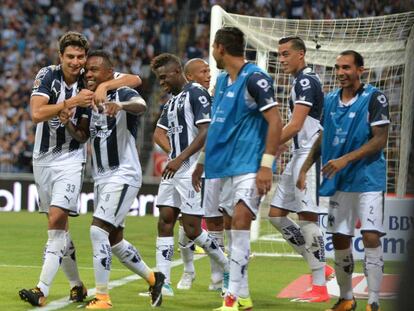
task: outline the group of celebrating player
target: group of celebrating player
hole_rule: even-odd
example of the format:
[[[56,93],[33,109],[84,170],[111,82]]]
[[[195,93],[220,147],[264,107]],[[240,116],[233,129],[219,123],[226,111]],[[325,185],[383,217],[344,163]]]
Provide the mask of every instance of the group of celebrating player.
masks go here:
[[[136,248],[123,237],[124,220],[141,185],[142,174],[135,144],[138,116],[146,110],[145,100],[133,89],[141,82],[138,76],[115,73],[110,56],[104,51],[88,51],[88,43],[82,34],[70,32],[60,38],[60,65],[41,68],[35,80],[31,100],[32,117],[37,124],[34,157],[34,175],[39,193],[40,210],[48,214],[48,236],[41,275],[36,287],[19,291],[20,297],[33,305],[44,305],[57,270],[60,265],[71,283],[70,300],[83,301],[87,294],[77,269],[74,245],[69,235],[68,216],[77,214],[77,200],[82,183],[83,168],[86,158],[85,143],[89,138],[92,148],[95,207],[90,233],[92,244],[97,296],[86,304],[87,309],[106,309],[112,307],[108,287],[112,255],[116,255],[125,266],[149,282],[152,306],[161,306],[163,295],[174,295],[170,275],[174,246],[174,226],[180,214],[182,223],[179,239],[184,265],[184,272],[176,288],[190,289],[195,276],[191,247],[196,244],[210,257],[212,268],[210,290],[222,289],[223,303],[216,311],[253,310],[248,283],[248,266],[250,254],[250,227],[258,212],[261,198],[271,190],[275,157],[288,149],[285,143],[292,141],[292,157],[281,177],[269,209],[269,220],[296,252],[304,257],[312,273],[312,288],[298,297],[298,301],[318,303],[330,300],[325,281],[335,274],[340,288],[340,298],[330,310],[341,311],[357,309],[352,290],[353,259],[351,245],[356,219],[360,220],[365,251],[364,270],[367,279],[369,294],[366,310],[379,310],[379,293],[383,272],[382,247],[379,239],[385,233],[382,225],[386,170],[383,150],[387,141],[389,118],[387,98],[376,88],[360,81],[364,68],[362,55],[350,49],[339,54],[334,65],[340,88],[325,95],[320,79],[305,62],[306,46],[300,37],[286,37],[279,40],[278,55],[282,70],[293,77],[289,104],[291,113],[289,122],[283,126],[275,96],[273,80],[264,70],[244,59],[245,42],[243,33],[236,27],[223,27],[216,32],[213,47],[213,55],[219,69],[224,71],[217,77],[212,98],[208,91],[210,76],[208,64],[200,59],[190,60],[183,68],[177,56],[165,53],[154,58],[151,67],[164,91],[172,95],[165,105],[154,133],[154,141],[170,155],[158,190],[157,205],[160,211],[156,244],[156,273],[147,267]],[[321,211],[306,187],[306,173],[321,157],[323,179],[319,191],[320,195],[329,197],[328,232],[332,233],[335,252],[335,269],[326,265],[323,237],[318,224],[318,215]],[[208,232],[201,228],[202,216],[206,219]],[[288,213],[298,213],[297,222],[290,218]]]

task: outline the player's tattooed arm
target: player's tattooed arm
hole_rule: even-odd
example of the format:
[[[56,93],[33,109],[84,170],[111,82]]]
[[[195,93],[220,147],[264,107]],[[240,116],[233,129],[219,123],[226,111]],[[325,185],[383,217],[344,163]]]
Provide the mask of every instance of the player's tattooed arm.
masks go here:
[[[110,90],[114,90],[121,87],[126,86],[132,88],[136,88],[142,84],[142,80],[138,75],[128,74],[118,74],[115,78],[104,82],[100,83],[94,93],[94,104],[97,105],[101,104],[107,101],[107,92]]]
[[[321,146],[323,131],[321,130],[318,138],[313,145],[310,151],[301,168],[296,185],[297,189],[304,190],[306,187],[306,174],[308,171],[316,161],[320,158],[321,154]]]

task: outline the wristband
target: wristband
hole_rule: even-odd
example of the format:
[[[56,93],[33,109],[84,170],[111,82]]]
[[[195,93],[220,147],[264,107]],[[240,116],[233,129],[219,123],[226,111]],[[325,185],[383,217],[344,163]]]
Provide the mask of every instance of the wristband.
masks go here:
[[[205,161],[205,152],[203,151],[201,151],[199,155],[199,157],[197,163],[203,165],[204,165]]]
[[[272,169],[275,156],[270,154],[263,154],[261,162],[261,166],[266,167]]]

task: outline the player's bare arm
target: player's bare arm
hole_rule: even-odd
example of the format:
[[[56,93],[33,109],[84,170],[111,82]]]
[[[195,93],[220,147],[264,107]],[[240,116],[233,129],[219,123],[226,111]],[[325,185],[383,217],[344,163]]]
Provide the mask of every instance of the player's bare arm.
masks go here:
[[[139,115],[145,112],[147,108],[145,100],[141,97],[134,97],[127,101],[117,102],[106,102],[104,103],[105,111],[106,114],[111,117],[115,117],[117,113],[121,110],[125,110],[127,112],[137,115]]]
[[[298,103],[296,103],[293,110],[291,119],[290,120],[283,128],[280,140],[280,145],[284,144],[291,139],[296,135],[297,135],[302,128],[309,112],[311,107]]]
[[[127,86],[132,88],[136,88],[142,84],[142,80],[138,75],[126,74],[122,74],[117,78],[113,79],[100,83],[98,87],[96,88],[94,96],[94,103],[97,105],[106,102],[107,98],[107,92],[110,90],[114,90],[123,86]]]
[[[318,138],[314,143],[311,150],[308,155],[301,168],[296,185],[297,189],[304,190],[306,186],[306,174],[308,171],[321,155],[321,146],[323,131],[321,130]]]
[[[60,110],[59,117],[60,121],[65,127],[73,138],[79,142],[84,143],[88,140],[89,136],[89,120],[86,118],[81,118],[79,125],[75,125],[71,122],[71,118],[74,112],[75,112],[74,109],[68,109],[66,108],[61,111]]]
[[[164,152],[169,153],[170,153],[171,149],[171,148],[167,134],[167,130],[164,129],[157,126],[155,130],[153,135],[154,141],[156,144],[162,148]]]
[[[380,151],[385,148],[387,142],[388,136],[388,125],[382,125],[378,126],[371,127],[373,137],[365,144],[360,147],[360,148],[348,153],[337,159],[333,159],[327,162],[322,169],[324,176],[328,178],[332,178],[335,174],[346,166],[350,163],[361,159],[374,154]]]
[[[200,192],[201,191],[202,181],[202,175],[204,171],[204,162],[205,158],[204,147],[203,148],[201,151],[200,156],[197,163],[195,168],[192,174],[192,185],[196,192]]]
[[[181,166],[183,162],[189,158],[192,155],[200,150],[204,145],[207,134],[209,123],[202,123],[197,125],[198,129],[198,133],[197,135],[188,147],[183,150],[180,155],[168,162],[164,170],[163,174],[163,178],[172,178]]]
[[[266,139],[265,150],[263,156],[266,157],[266,155],[274,158],[274,156],[279,145],[282,128],[282,123],[280,113],[278,108],[275,106],[270,108],[263,112],[263,115],[268,124],[268,129]],[[256,186],[258,191],[260,195],[263,195],[270,191],[272,184],[272,177],[273,175],[272,170],[273,160],[269,165],[263,166],[264,159],[262,157],[262,165],[257,173],[256,180]]]
[[[88,90],[84,89],[76,96],[53,105],[48,105],[49,99],[43,96],[37,95],[31,97],[30,103],[32,114],[32,122],[37,123],[47,121],[59,114],[59,112],[65,108],[72,108],[78,106],[84,106],[86,107],[90,105],[92,101],[93,92]]]

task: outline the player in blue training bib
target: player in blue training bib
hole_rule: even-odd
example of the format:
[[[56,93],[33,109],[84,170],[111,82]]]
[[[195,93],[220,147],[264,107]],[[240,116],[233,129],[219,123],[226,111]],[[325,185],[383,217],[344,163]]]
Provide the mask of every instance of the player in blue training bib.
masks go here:
[[[323,166],[322,171],[324,177],[320,190],[321,195],[330,196],[328,219],[328,232],[332,233],[335,253],[335,271],[340,290],[339,300],[331,310],[355,310],[356,303],[352,293],[352,283],[353,261],[351,243],[356,221],[360,219],[365,252],[364,267],[368,285],[368,304],[366,310],[379,310],[379,294],[383,273],[382,248],[380,238],[384,233],[383,223],[384,193],[386,189],[386,164],[383,153],[388,137],[389,118],[388,101],[385,95],[372,85],[361,83],[360,78],[364,70],[362,56],[357,52],[350,50],[341,53],[337,58],[335,68],[341,88],[330,93],[325,97],[322,122],[323,132],[313,147],[301,170],[297,184],[300,189],[305,188],[305,173],[321,153]]]
[[[238,28],[230,27],[225,27],[217,31],[213,46],[213,55],[217,63],[217,68],[225,70],[218,78],[216,83],[212,113],[212,119],[207,136],[204,167],[207,179],[216,178],[221,178],[221,189],[220,206],[224,210],[225,223],[233,225],[225,230],[231,230],[230,243],[228,251],[231,257],[230,266],[230,279],[224,298],[223,306],[216,310],[230,310],[249,309],[253,306],[250,296],[248,284],[247,269],[250,250],[250,225],[258,210],[261,195],[265,194],[271,189],[273,163],[281,132],[281,119],[274,95],[273,82],[269,75],[255,65],[247,62],[244,58],[244,35]],[[193,183],[196,187],[200,176],[193,176]],[[200,157],[199,163],[203,161]]]

